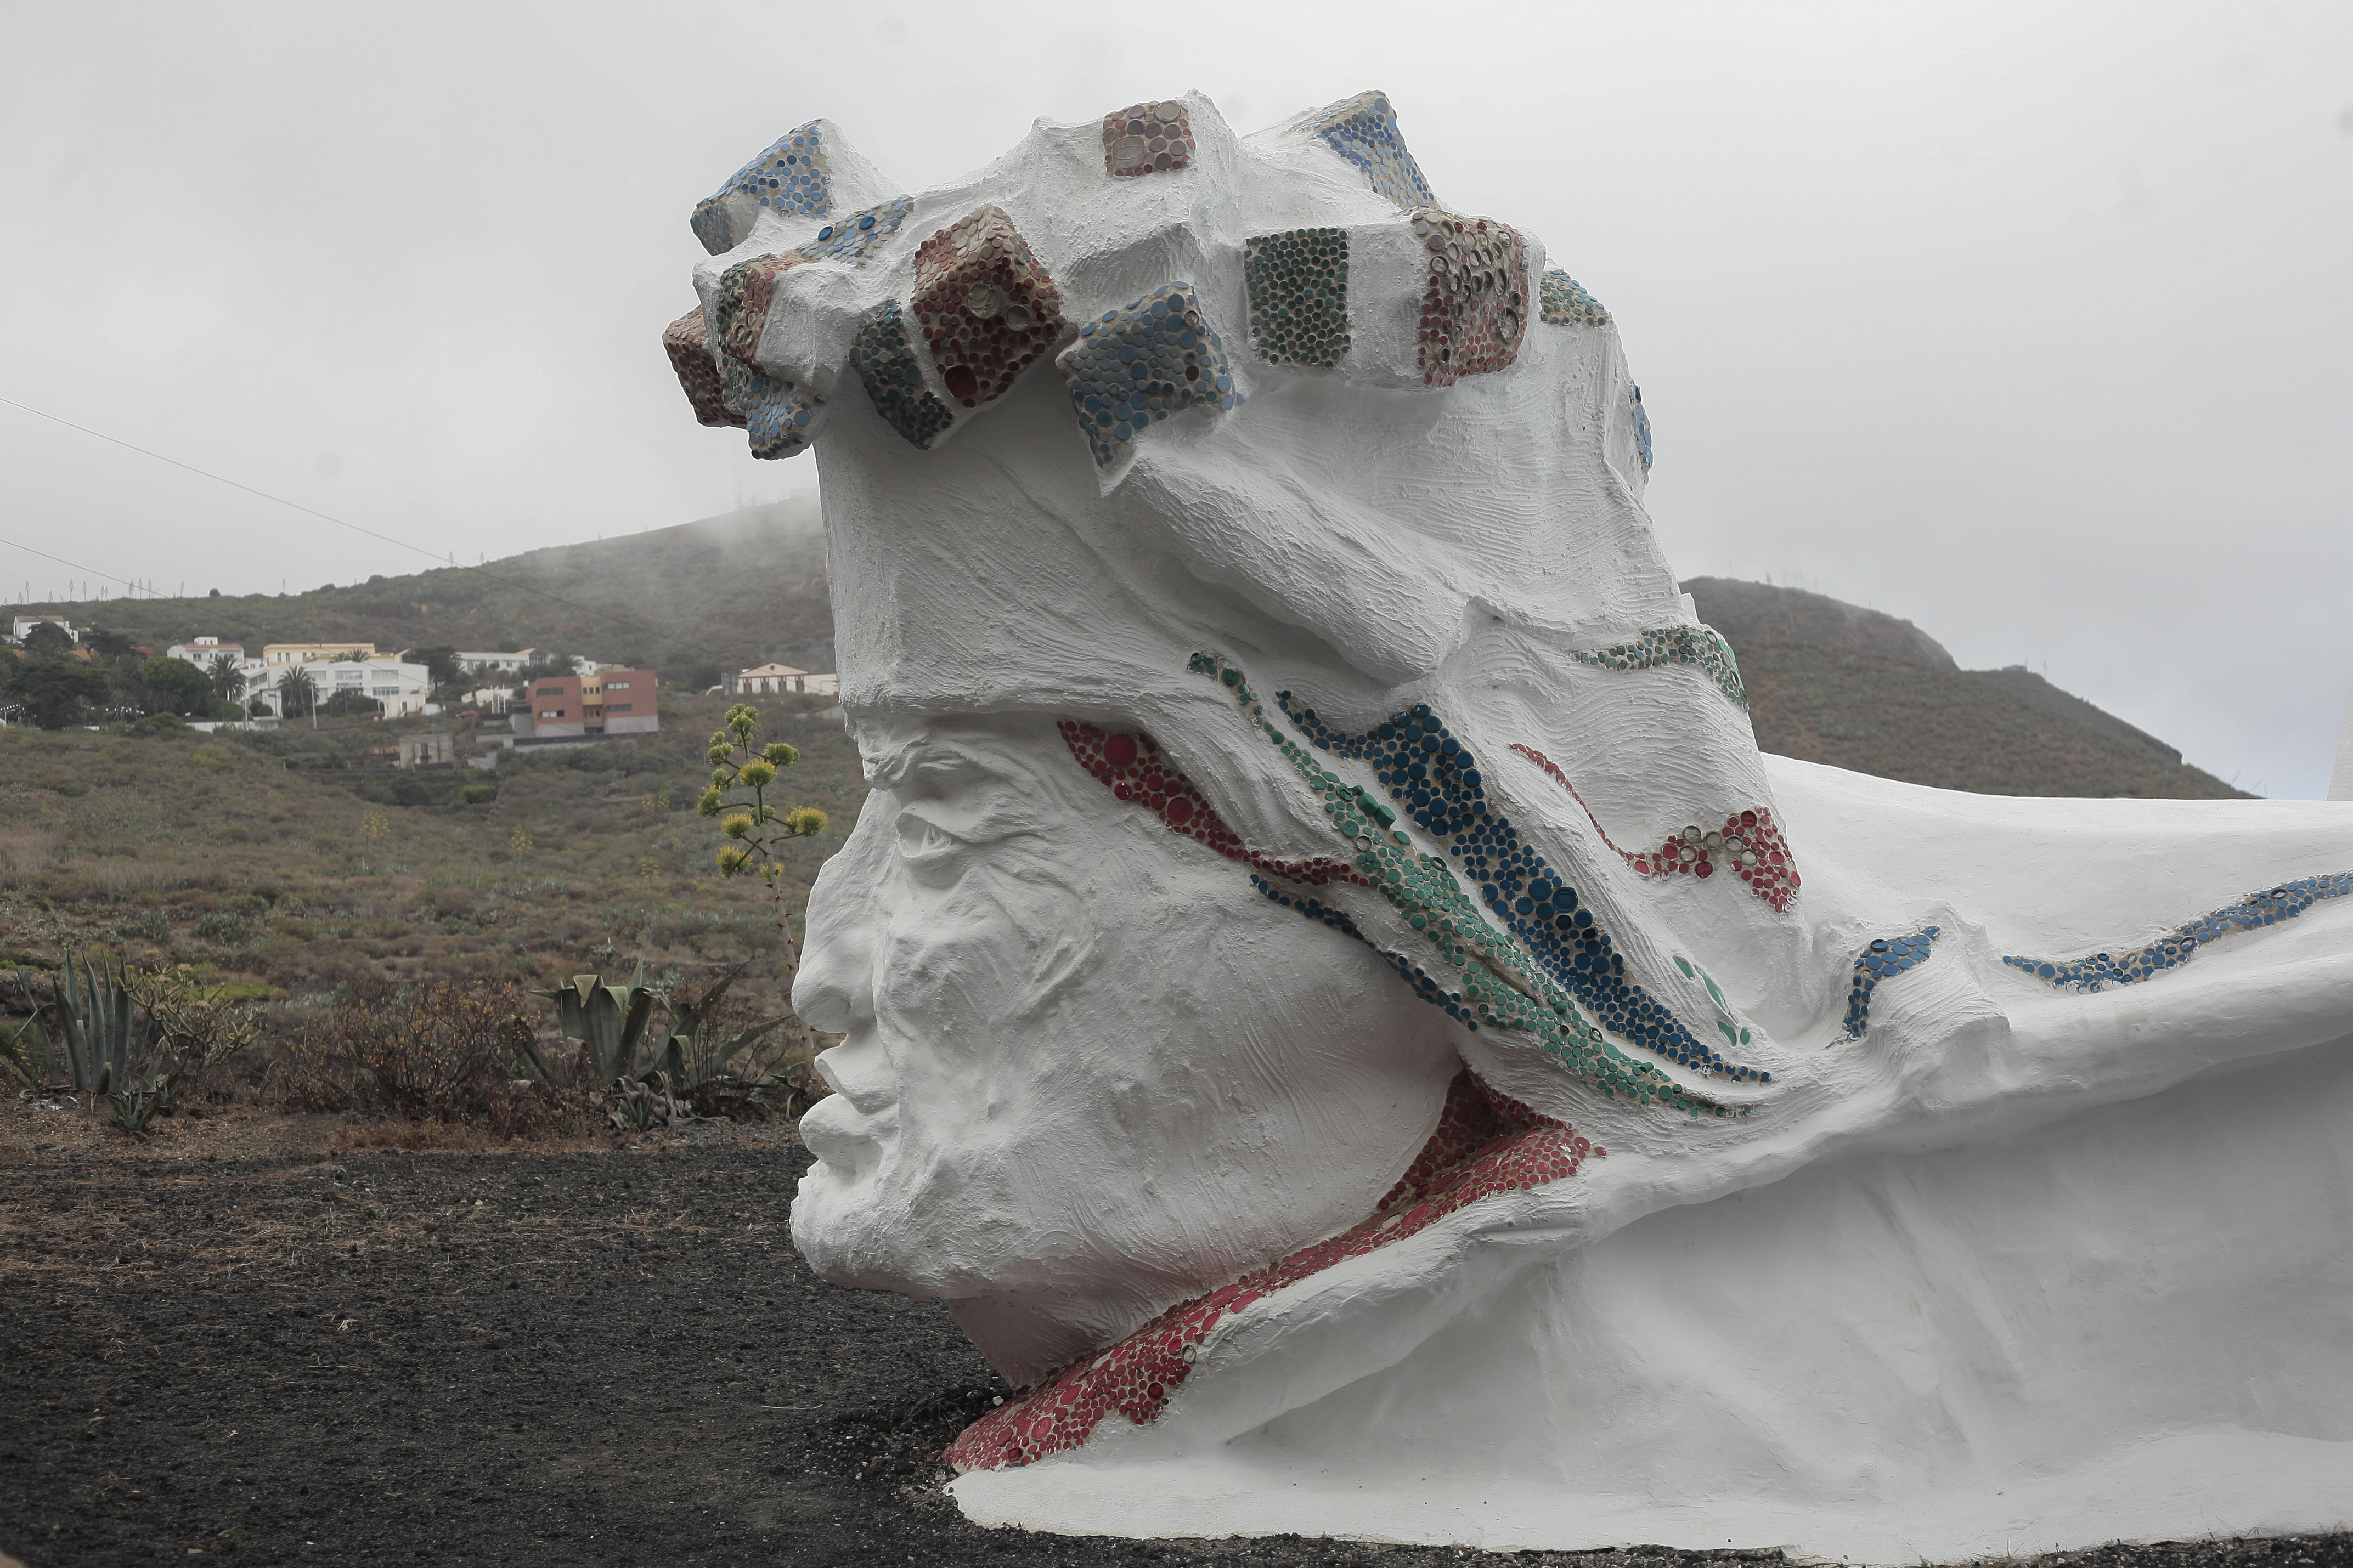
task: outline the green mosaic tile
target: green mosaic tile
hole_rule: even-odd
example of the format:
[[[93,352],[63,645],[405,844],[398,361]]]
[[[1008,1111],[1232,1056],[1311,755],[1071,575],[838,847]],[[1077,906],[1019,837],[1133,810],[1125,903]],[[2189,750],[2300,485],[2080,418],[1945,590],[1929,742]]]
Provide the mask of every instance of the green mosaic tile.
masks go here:
[[[1347,316],[1348,237],[1345,228],[1304,228],[1250,237],[1246,241],[1245,279],[1250,299],[1250,329],[1253,350],[1269,363],[1326,369],[1335,366],[1351,347]]]

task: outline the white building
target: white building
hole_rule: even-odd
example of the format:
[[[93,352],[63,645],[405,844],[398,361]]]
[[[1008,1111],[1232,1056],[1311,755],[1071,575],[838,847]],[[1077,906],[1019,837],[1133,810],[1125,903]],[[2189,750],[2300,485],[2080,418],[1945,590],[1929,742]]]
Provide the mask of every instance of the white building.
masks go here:
[[[396,718],[424,714],[431,688],[428,668],[386,658],[366,659],[320,659],[300,664],[268,665],[261,679],[248,689],[248,700],[260,699],[271,714],[284,716],[280,688],[288,673],[300,668],[316,687],[317,700],[322,705],[343,693],[354,692],[382,703],[384,717]]]
[[[21,645],[34,627],[46,623],[58,626],[74,644],[79,644],[79,634],[66,617],[52,616],[22,616],[14,617],[11,636],[14,641]]]
[[[789,693],[799,694],[839,695],[838,676],[833,673],[813,673],[775,662],[738,671],[725,679],[726,689],[733,694]]]
[[[473,673],[510,674],[518,672],[532,663],[536,656],[536,648],[522,648],[512,652],[494,651],[459,651],[455,657],[461,668]]]

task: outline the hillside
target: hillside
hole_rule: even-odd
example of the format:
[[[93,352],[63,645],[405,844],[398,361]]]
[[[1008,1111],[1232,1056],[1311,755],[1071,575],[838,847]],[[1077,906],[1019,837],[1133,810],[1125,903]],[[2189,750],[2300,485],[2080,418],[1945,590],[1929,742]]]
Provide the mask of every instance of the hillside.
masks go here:
[[[1987,794],[2053,796],[2242,797],[2244,793],[2183,762],[2178,750],[2025,670],[1962,671],[1945,647],[1907,621],[1804,591],[1725,579],[1696,578],[1683,582],[1702,617],[1732,643],[1751,695],[1754,732],[1765,751],[1909,782]]]
[[[451,566],[300,593],[17,605],[12,613],[65,615],[76,625],[121,631],[137,644],[159,647],[208,634],[255,650],[270,641],[366,640],[386,649],[438,646],[495,650],[502,641],[659,671],[666,687],[700,689],[715,682],[719,670],[776,659],[813,671],[835,668],[823,540],[815,498],[810,496],[665,529],[528,552],[471,568]]]

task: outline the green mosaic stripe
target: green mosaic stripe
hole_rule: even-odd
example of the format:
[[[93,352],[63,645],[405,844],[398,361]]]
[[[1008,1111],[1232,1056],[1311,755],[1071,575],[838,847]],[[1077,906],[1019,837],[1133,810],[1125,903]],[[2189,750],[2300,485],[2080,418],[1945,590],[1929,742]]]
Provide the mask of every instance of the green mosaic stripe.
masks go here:
[[[1188,663],[1192,671],[1221,681],[1243,712],[1316,792],[1335,832],[1357,851],[1353,863],[1410,925],[1431,942],[1445,963],[1461,975],[1465,1005],[1487,1026],[1526,1033],[1562,1065],[1611,1097],[1672,1107],[1696,1117],[1734,1115],[1731,1109],[1687,1090],[1658,1069],[1623,1055],[1514,940],[1493,928],[1480,915],[1443,858],[1415,852],[1410,836],[1382,822],[1389,814],[1366,791],[1330,772],[1272,721],[1239,668],[1210,654],[1197,654]]]
[[[1737,668],[1736,657],[1728,643],[1710,626],[1681,625],[1643,631],[1636,640],[1590,651],[1577,651],[1573,656],[1581,663],[1612,669],[1632,670],[1654,668],[1672,664],[1693,664],[1707,675],[1726,698],[1746,710],[1749,701]]]

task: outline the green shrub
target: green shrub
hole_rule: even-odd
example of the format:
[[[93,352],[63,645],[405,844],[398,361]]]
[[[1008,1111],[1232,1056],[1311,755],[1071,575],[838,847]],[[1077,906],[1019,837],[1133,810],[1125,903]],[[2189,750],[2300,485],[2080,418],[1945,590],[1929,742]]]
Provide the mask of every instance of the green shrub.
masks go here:
[[[161,909],[147,909],[134,912],[118,922],[118,929],[122,935],[156,942],[166,942],[171,938],[173,928],[168,915]]]
[[[469,784],[461,786],[456,793],[457,803],[460,805],[480,805],[491,803],[496,799],[498,795],[498,785],[493,783],[483,782]]]
[[[179,715],[167,711],[159,711],[145,715],[130,725],[127,732],[134,737],[148,738],[177,738],[192,736],[196,733]]]
[[[248,921],[240,916],[224,910],[201,917],[195,923],[193,933],[198,940],[224,947],[241,947],[249,941],[252,933]]]

